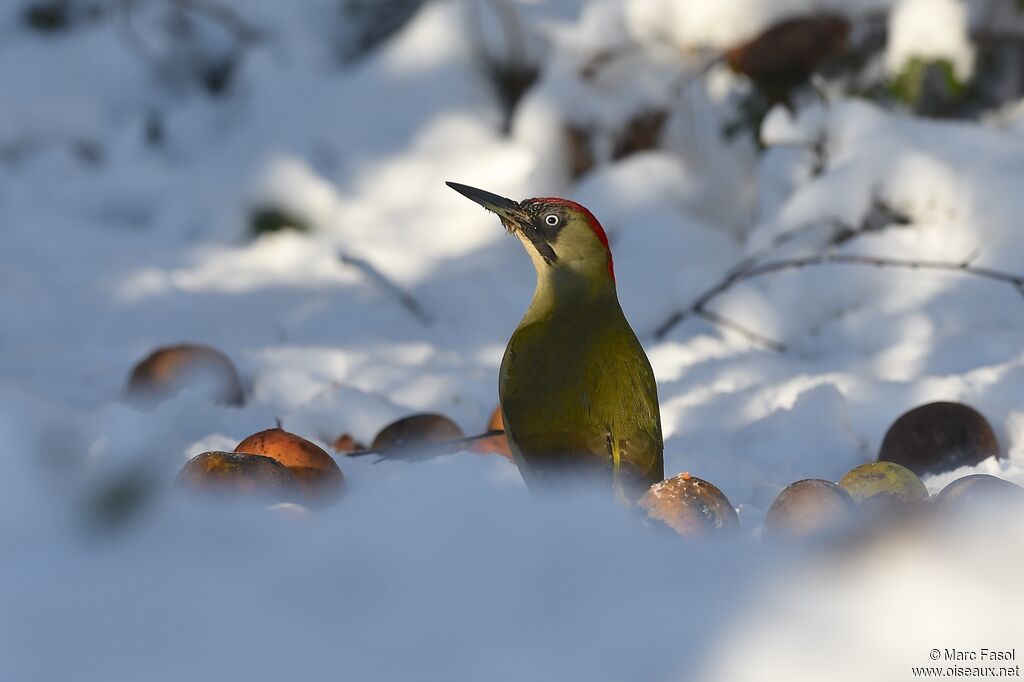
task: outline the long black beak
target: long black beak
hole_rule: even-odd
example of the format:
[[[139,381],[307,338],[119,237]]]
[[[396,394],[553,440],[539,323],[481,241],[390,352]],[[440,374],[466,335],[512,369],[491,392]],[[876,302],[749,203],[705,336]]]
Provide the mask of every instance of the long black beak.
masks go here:
[[[514,225],[521,225],[528,217],[521,207],[520,203],[493,193],[466,185],[453,182],[446,182],[446,185],[495,214]]]
[[[446,182],[449,187],[494,213],[499,217],[502,223],[509,232],[517,235],[525,245],[528,241],[548,265],[554,264],[558,259],[557,255],[545,236],[541,234],[533,223],[531,216],[520,203],[490,192],[458,183]]]

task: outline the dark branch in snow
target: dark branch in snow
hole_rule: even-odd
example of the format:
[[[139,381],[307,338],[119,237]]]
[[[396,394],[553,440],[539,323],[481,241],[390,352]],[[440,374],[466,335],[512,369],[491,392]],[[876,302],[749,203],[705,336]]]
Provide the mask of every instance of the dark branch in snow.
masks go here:
[[[827,265],[853,265],[886,268],[955,272],[1009,284],[1024,297],[1024,276],[995,269],[970,265],[974,256],[958,262],[951,261],[923,260],[851,254],[824,253],[815,255],[785,259],[735,268],[720,281],[699,295],[689,306],[673,313],[654,333],[656,339],[662,339],[677,325],[689,317],[701,317],[722,324],[722,318],[714,313],[708,314],[706,307],[710,302],[736,284],[780,271]],[[739,328],[749,338],[760,338],[760,343],[776,350],[784,350],[784,346],[776,341],[768,340],[758,334]],[[722,325],[737,329],[735,324],[728,320]]]
[[[778,352],[784,352],[788,349],[785,344],[753,330],[731,319],[707,309],[703,308],[692,312],[694,316],[699,317],[718,327],[731,330],[743,336],[752,342]]]
[[[215,0],[166,0],[180,18],[191,16],[201,17],[215,24],[232,37],[234,43],[228,54],[214,55],[196,53],[197,61],[193,66],[197,79],[211,95],[221,94],[228,86],[246,49],[265,42],[269,32],[250,23],[234,9]],[[135,11],[145,5],[146,0],[116,0],[115,26],[125,47],[151,69],[159,72],[167,56],[167,48],[159,49],[142,34],[135,22]],[[168,29],[172,38],[179,41],[182,37],[183,24],[178,22],[175,29]]]
[[[125,46],[142,61],[151,67],[156,64],[157,56],[156,52],[142,36],[134,22],[133,11],[136,0],[120,0],[117,5],[118,11],[116,17],[115,26]]]
[[[423,324],[428,325],[433,324],[433,318],[415,298],[386,276],[367,260],[349,255],[341,252],[338,256],[342,263],[353,267],[363,272],[371,282],[375,284],[386,294],[393,298],[415,318]]]
[[[506,0],[493,0],[490,4],[500,22],[505,40],[504,56],[497,55],[495,48],[487,45],[481,4],[471,2],[469,9],[475,29],[470,35],[473,45],[473,51],[483,73],[492,85],[502,108],[502,134],[510,133],[514,111],[525,93],[533,86],[540,74],[538,56],[529,54],[529,50],[526,29],[516,9]]]
[[[374,464],[387,460],[401,460],[406,461],[427,459],[442,455],[455,453],[465,449],[465,445],[496,436],[506,435],[504,430],[489,430],[481,434],[446,441],[431,443],[421,443],[409,445],[399,445],[371,450],[361,450],[345,453],[350,457],[358,457],[366,455],[377,455],[378,459],[374,461]]]
[[[211,0],[172,0],[172,4],[184,12],[202,15],[219,25],[236,39],[241,46],[250,45],[261,42],[266,39],[266,31],[251,24],[232,8]],[[145,41],[138,32],[132,20],[133,12],[139,4],[139,0],[119,0],[117,5],[125,37],[129,42],[130,49],[149,61],[155,56],[155,52]]]
[[[615,63],[619,60],[633,55],[641,51],[642,47],[636,43],[630,42],[611,47],[604,48],[595,53],[579,70],[580,78],[587,81],[592,80],[597,77],[604,68]]]
[[[33,155],[49,148],[62,148],[67,150],[73,157],[86,164],[95,166],[103,163],[105,159],[105,153],[99,143],[88,138],[61,134],[41,134],[43,135],[28,136],[10,140],[0,140],[0,164],[16,164]]]
[[[743,325],[720,314],[706,309],[706,304],[730,287],[746,272],[770,253],[800,236],[821,226],[821,223],[807,223],[779,233],[766,245],[732,267],[718,284],[707,290],[691,303],[689,307],[673,314],[655,331],[655,338],[660,340],[688,315],[699,317],[718,327],[730,329],[739,333],[755,343],[778,352],[784,352],[786,348],[785,344],[749,329]],[[844,227],[837,221],[830,221],[825,224],[834,227]]]
[[[175,4],[183,10],[204,15],[219,24],[230,33],[243,45],[250,45],[263,41],[266,37],[265,31],[251,24],[231,7],[211,0],[174,0]]]

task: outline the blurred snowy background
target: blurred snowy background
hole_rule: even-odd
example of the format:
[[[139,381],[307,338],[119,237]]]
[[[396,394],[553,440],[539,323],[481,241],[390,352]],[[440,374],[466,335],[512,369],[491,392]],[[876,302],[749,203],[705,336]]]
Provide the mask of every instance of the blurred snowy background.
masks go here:
[[[837,265],[785,270],[729,288],[708,307],[758,337],[692,315],[660,337],[657,328],[747,257],[777,259],[832,253],[943,261],[1024,274],[1024,8],[1018,0],[433,0],[2,0],[0,21],[0,680],[420,679],[439,680],[904,680],[934,647],[1024,649],[1020,633],[1024,520],[1012,514],[939,528],[892,529],[852,549],[779,547],[757,541],[763,512],[782,486],[808,476],[832,480],[875,455],[887,427],[902,411],[931,400],[965,401],[989,417],[1007,455],[924,481],[933,492],[960,474],[982,472],[1024,483],[1024,304],[1015,287],[958,273]],[[278,517],[255,506],[201,504],[172,495],[171,483],[184,461],[203,450],[224,449],[274,423],[326,445],[344,431],[366,442],[394,418],[422,410],[447,414],[469,434],[482,431],[495,404],[499,357],[533,291],[533,266],[496,220],[443,186],[449,179],[514,197],[566,195],[593,209],[611,236],[623,308],[647,349],[660,384],[668,476],[686,470],[715,483],[741,508],[742,538],[690,544],[590,498],[534,501],[505,458],[464,453],[413,465],[338,458],[349,487],[342,502],[310,519]],[[209,343],[240,368],[247,396],[243,407],[218,406],[188,390],[148,411],[121,401],[131,367],[156,347],[179,342]],[[127,517],[110,527],[102,502],[124,487],[145,489]],[[409,314],[392,287],[414,296],[425,315]]]

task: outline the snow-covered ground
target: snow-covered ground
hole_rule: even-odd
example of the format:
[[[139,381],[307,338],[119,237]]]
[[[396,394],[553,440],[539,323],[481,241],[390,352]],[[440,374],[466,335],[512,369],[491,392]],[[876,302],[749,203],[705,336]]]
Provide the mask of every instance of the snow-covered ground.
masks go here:
[[[904,680],[936,648],[1024,650],[1020,629],[1024,520],[1014,515],[884,532],[853,548],[777,547],[756,539],[763,511],[785,484],[808,476],[832,479],[874,456],[888,425],[906,409],[931,400],[963,400],[989,417],[1008,456],[924,482],[934,491],[959,475],[984,471],[1024,485],[1024,301],[1013,287],[956,274],[834,265],[782,272],[729,290],[712,309],[787,345],[783,354],[693,319],[656,342],[653,332],[666,316],[780,235],[797,232],[772,258],[815,253],[882,202],[911,221],[860,234],[836,247],[839,252],[960,262],[1024,274],[1024,110],[1010,108],[982,123],[925,123],[852,100],[771,115],[764,128],[768,152],[717,136],[736,78],[718,68],[683,94],[666,126],[665,149],[635,154],[570,181],[562,127],[567,120],[607,126],[655,102],[667,75],[696,66],[688,55],[665,55],[664,33],[651,30],[654,2],[522,3],[520,19],[545,68],[503,135],[501,108],[480,68],[479,43],[500,44],[490,3],[480,20],[458,0],[429,2],[402,30],[361,62],[338,63],[337,2],[229,2],[266,36],[245,50],[226,95],[212,98],[188,84],[188,57],[160,41],[158,6],[142,2],[131,27],[111,18],[51,38],[23,29],[17,2],[0,9],[0,479],[0,680],[422,679],[453,680]],[[365,442],[396,417],[422,410],[448,414],[469,434],[482,430],[495,403],[497,363],[534,287],[532,265],[495,219],[444,186],[449,179],[512,196],[564,195],[590,206],[610,234],[623,309],[647,348],[659,382],[669,476],[684,470],[716,483],[741,510],[743,538],[690,544],[589,497],[534,500],[506,460],[465,453],[414,464],[340,458],[350,494],[312,519],[293,519],[250,506],[202,504],[175,496],[170,485],[182,464],[199,451],[227,448],[279,418],[286,429],[327,444],[345,430]],[[145,412],[120,400],[131,366],[158,346],[185,341],[212,344],[234,359],[248,387],[244,408],[215,406],[188,391]],[[681,10],[667,34],[695,45],[720,45],[781,16],[766,3],[720,1],[734,14]],[[641,77],[609,72],[589,83],[575,75],[599,43],[632,36],[652,42]],[[94,522],[97,495],[123,480],[152,481],[149,504],[126,528],[103,533]],[[311,228],[250,237],[248,215],[263,205],[286,210]],[[433,321],[424,324],[344,256],[365,261],[417,298]],[[201,44],[213,60],[230,41],[211,25]]]

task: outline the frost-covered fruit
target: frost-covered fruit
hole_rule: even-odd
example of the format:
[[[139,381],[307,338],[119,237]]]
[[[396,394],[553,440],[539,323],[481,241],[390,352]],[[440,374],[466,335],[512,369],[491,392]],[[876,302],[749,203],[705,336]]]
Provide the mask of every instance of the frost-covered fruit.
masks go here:
[[[286,467],[295,478],[306,502],[314,506],[322,507],[337,500],[344,491],[345,479],[340,469],[332,457],[321,448],[308,440],[279,428],[272,428],[254,434],[244,439],[235,448],[235,453],[246,453],[270,457]]]
[[[472,451],[483,454],[498,454],[512,460],[512,454],[506,436],[502,434],[489,437],[477,440]],[[492,412],[486,428],[488,431],[497,430],[504,430],[503,416],[500,405]]]
[[[274,502],[299,500],[299,489],[295,478],[287,468],[272,458],[252,454],[215,451],[198,454],[187,462],[177,477],[177,483],[193,489],[211,492],[255,496]]]
[[[131,401],[144,404],[154,404],[173,396],[186,387],[195,390],[216,402],[232,405],[240,405],[243,401],[243,389],[237,370],[229,358],[218,350],[208,346],[187,344],[158,348],[134,367],[125,390],[126,397]]]
[[[684,537],[698,537],[721,531],[735,530],[739,528],[739,519],[733,506],[723,492],[711,483],[684,472],[674,477],[655,484],[641,497],[637,504],[646,511],[649,517],[663,522]]]
[[[393,422],[380,431],[375,438],[370,449],[394,448],[441,442],[458,439],[464,437],[464,433],[457,424],[450,419],[442,415],[431,413],[423,413],[405,417]]]
[[[840,479],[839,484],[855,501],[862,505],[903,507],[926,501],[929,497],[927,489],[918,477],[910,470],[896,463],[881,461],[861,465],[851,470]]]
[[[364,445],[353,437],[353,436],[346,432],[338,436],[332,443],[332,448],[336,453],[343,454],[347,454],[362,451],[366,449]]]
[[[901,415],[886,432],[877,459],[902,464],[918,475],[948,472],[963,466],[972,466],[992,456],[1000,457],[1000,447],[992,427],[984,416],[969,406],[953,402],[934,402],[917,407]]]
[[[856,512],[856,504],[848,492],[832,482],[818,479],[805,479],[790,484],[777,496],[768,510],[764,523],[765,533],[772,536],[808,536],[839,526],[849,521]]]
[[[950,483],[938,493],[934,500],[936,504],[946,506],[958,506],[966,504],[984,503],[991,500],[1005,500],[1010,499],[1019,501],[1024,500],[1024,489],[1011,482],[994,476],[983,474],[973,474],[956,479]]]

